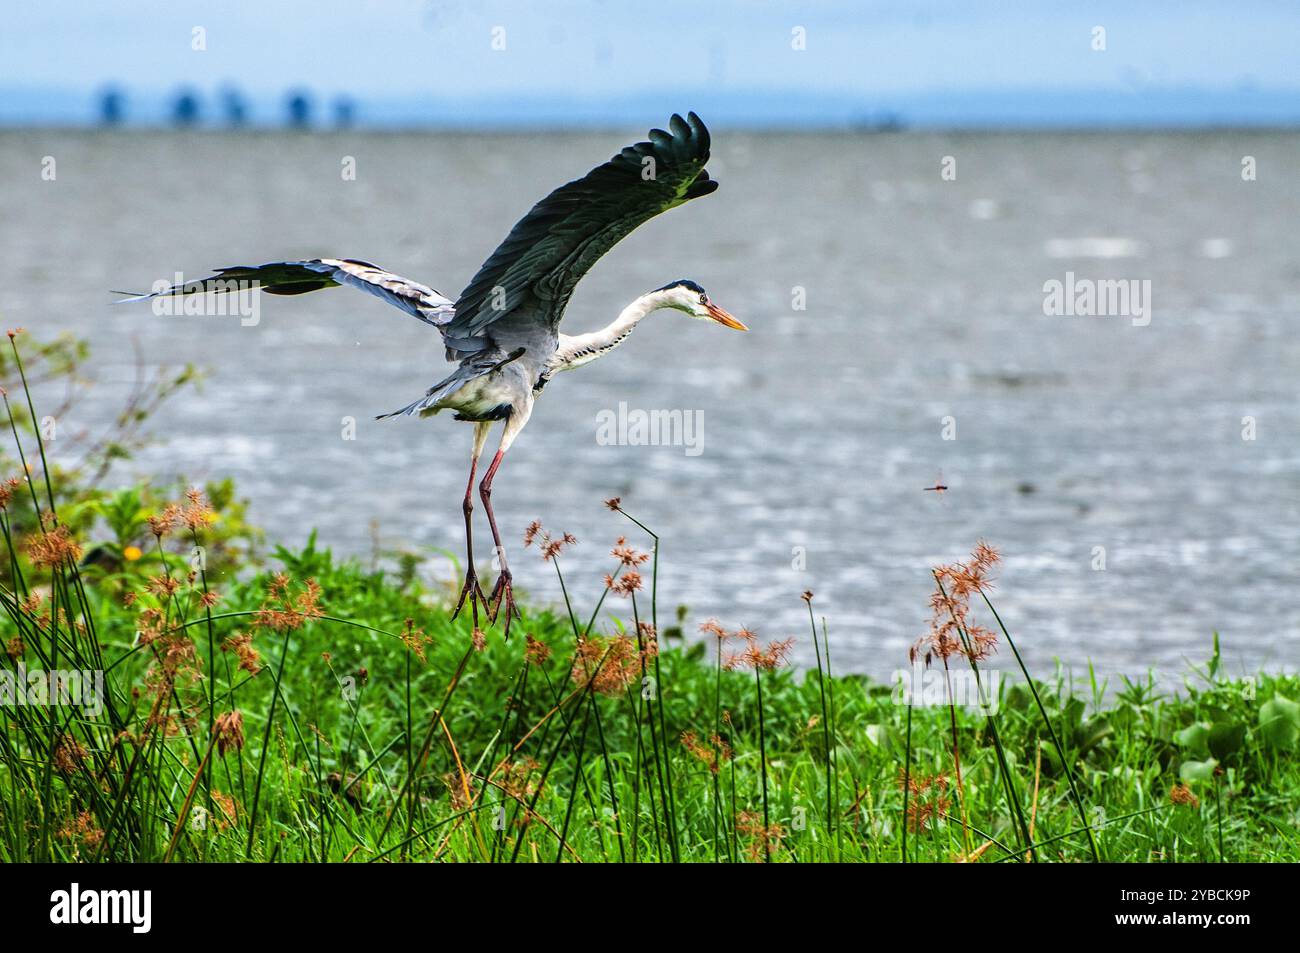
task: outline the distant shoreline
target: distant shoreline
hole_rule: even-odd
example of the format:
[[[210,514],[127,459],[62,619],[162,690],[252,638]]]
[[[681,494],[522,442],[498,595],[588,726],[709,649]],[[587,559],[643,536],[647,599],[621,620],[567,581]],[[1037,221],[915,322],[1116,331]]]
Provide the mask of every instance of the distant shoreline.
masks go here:
[[[418,92],[374,98],[335,90],[291,89],[250,91],[179,86],[171,89],[139,89],[113,82],[94,88],[0,87],[0,127],[88,127],[114,125],[126,128],[250,129],[459,130],[527,132],[542,129],[626,130],[690,107],[721,129],[893,132],[905,130],[943,131],[1207,130],[1300,128],[1300,89],[1251,87],[1219,88],[1125,86],[1088,88],[925,90],[868,96],[846,93],[812,93],[786,89],[720,89],[660,92],[603,99],[564,95],[437,97]]]

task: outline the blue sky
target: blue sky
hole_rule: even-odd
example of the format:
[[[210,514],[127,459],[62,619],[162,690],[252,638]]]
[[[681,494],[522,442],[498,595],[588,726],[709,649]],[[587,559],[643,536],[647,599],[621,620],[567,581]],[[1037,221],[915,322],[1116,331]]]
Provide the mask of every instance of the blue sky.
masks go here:
[[[231,83],[248,95],[257,109],[276,109],[287,88],[303,87],[326,99],[341,94],[401,112],[491,100],[505,120],[576,99],[604,103],[680,98],[681,93],[744,98],[758,115],[855,108],[867,111],[936,96],[970,97],[991,89],[1035,99],[1067,91],[1133,96],[1191,90],[1213,94],[1218,108],[1231,110],[1263,93],[1300,91],[1295,48],[1300,32],[1300,4],[1275,2],[1001,2],[820,0],[801,4],[774,0],[658,0],[648,3],[607,0],[478,0],[474,2],[298,0],[206,2],[51,0],[9,7],[0,43],[0,118],[52,119],[93,102],[94,92],[110,81],[123,87],[140,110],[155,108],[182,83],[206,96]],[[806,50],[791,48],[794,28],[806,30]],[[1105,28],[1105,51],[1093,50],[1093,29]],[[193,50],[194,27],[203,28],[206,50]]]

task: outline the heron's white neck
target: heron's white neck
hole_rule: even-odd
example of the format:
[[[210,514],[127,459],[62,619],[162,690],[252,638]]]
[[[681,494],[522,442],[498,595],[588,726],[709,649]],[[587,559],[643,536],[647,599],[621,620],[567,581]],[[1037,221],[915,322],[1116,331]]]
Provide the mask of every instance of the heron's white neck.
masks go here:
[[[641,296],[628,305],[613,322],[600,330],[572,336],[560,333],[558,349],[547,367],[550,373],[569,370],[582,366],[610,352],[627,338],[641,320],[654,311],[667,306],[665,291],[654,291]]]

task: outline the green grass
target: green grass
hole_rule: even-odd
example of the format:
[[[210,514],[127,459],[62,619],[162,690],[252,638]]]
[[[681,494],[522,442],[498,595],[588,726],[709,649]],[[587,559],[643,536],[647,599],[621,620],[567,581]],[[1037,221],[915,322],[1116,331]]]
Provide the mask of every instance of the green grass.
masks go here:
[[[84,720],[72,708],[8,707],[0,725],[0,859],[37,860],[647,860],[899,861],[903,855],[903,764],[913,778],[952,772],[950,709],[899,706],[890,688],[852,677],[822,679],[814,672],[719,673],[704,645],[666,647],[656,658],[658,692],[611,696],[587,692],[569,678],[574,628],[566,616],[529,612],[509,644],[490,632],[485,650],[473,651],[469,630],[422,592],[311,550],[284,558],[291,577],[318,579],[327,615],[288,632],[254,629],[264,668],[251,678],[219,646],[263,603],[265,577],[227,585],[211,622],[195,611],[184,620],[205,678],[179,681],[163,703],[172,716],[167,732],[148,728],[155,656],[133,644],[136,615],[92,587],[85,590],[96,641],[65,628],[44,646],[29,627],[27,665],[91,666],[98,652],[108,669],[114,715]],[[1254,685],[1206,674],[1177,697],[1159,698],[1149,684],[1128,686],[1108,698],[1072,694],[1062,674],[1035,687],[1065,747],[1103,861],[1300,860],[1294,833],[1300,781],[1285,706],[1264,722],[1270,699],[1300,696],[1296,679],[1263,676]],[[906,838],[909,861],[948,861],[967,855],[967,839],[982,861],[1026,859],[1025,838],[1009,800],[989,721],[957,711],[968,832],[964,836],[952,784],[930,820]],[[1004,687],[996,729],[1041,861],[1091,859],[1064,769],[1024,681]],[[679,741],[690,730],[707,749],[717,704],[731,760],[719,760],[717,773]],[[245,746],[215,753],[210,723],[229,709],[242,713]],[[411,617],[433,638],[422,662],[399,637]],[[85,752],[71,770],[60,770],[48,753],[71,736]],[[524,659],[524,632],[551,647],[551,659],[538,666]],[[1168,794],[1182,772],[1201,806],[1174,806]],[[779,831],[764,839],[757,818],[766,810]],[[55,586],[76,605],[73,584]],[[233,820],[219,805],[233,797]],[[911,714],[910,758],[904,729]]]
[[[611,512],[610,537],[625,532],[653,557],[640,589],[623,597],[598,580],[563,579],[567,605],[554,611],[526,608],[508,643],[492,628],[478,650],[468,620],[448,620],[448,589],[334,560],[327,551],[276,551],[282,582],[226,558],[219,569],[192,555],[215,530],[204,517],[155,539],[143,509],[114,508],[115,560],[89,565],[61,548],[57,493],[41,478],[43,449],[18,448],[36,476],[17,483],[0,513],[6,568],[0,594],[1,673],[13,683],[19,668],[105,670],[108,706],[96,718],[75,707],[38,704],[0,706],[0,861],[422,861],[977,862],[1300,860],[1299,680],[1293,676],[1223,677],[1216,638],[1207,665],[1188,673],[1178,694],[1160,694],[1154,680],[1106,686],[1092,677],[1077,685],[1062,670],[1032,682],[991,603],[977,599],[969,612],[996,626],[997,653],[978,664],[1002,672],[996,712],[899,704],[890,686],[830,673],[838,639],[809,593],[809,629],[793,634],[813,643],[817,669],[800,673],[778,664],[781,650],[748,645],[756,666],[734,672],[721,663],[746,641],[699,636],[685,609],[660,619],[657,536]],[[954,615],[963,646],[947,663],[963,672],[979,629]],[[565,557],[534,561],[517,578],[562,569]],[[261,656],[257,674],[240,667],[239,648]],[[617,580],[636,570],[610,565]]]

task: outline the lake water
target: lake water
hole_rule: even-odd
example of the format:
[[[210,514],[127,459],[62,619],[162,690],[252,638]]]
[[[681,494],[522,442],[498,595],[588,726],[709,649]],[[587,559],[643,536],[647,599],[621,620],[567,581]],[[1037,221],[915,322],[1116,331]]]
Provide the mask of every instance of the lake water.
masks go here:
[[[603,326],[636,294],[685,276],[753,328],[743,335],[667,312],[651,316],[618,352],[551,383],[498,477],[494,503],[512,549],[517,584],[537,600],[558,599],[553,570],[517,542],[531,519],[581,540],[563,559],[571,590],[583,606],[595,598],[614,538],[631,527],[600,504],[611,495],[663,536],[661,603],[689,605],[688,631],[710,615],[774,638],[806,634],[805,588],[828,619],[837,668],[888,675],[926,627],[931,565],[962,556],[982,536],[1004,551],[995,602],[1032,665],[1138,674],[1153,666],[1175,682],[1220,631],[1231,671],[1300,664],[1300,624],[1290,603],[1300,566],[1300,409],[1297,405],[1300,184],[1296,134],[786,136],[715,131],[715,194],[649,222],[599,263],[577,290],[564,329]],[[146,304],[109,309],[109,288],[144,289],[179,270],[191,278],[216,266],[325,255],[365,258],[455,295],[515,220],[547,190],[584,172],[629,139],[619,134],[487,136],[0,132],[0,317],[43,336],[66,329],[91,340],[96,388],[65,427],[103,423],[136,377],[135,344],[149,362],[195,362],[213,372],[205,388],[171,403],[153,422],[162,442],[135,462],[142,473],[235,478],[271,538],[301,544],[312,525],[334,551],[369,557],[374,544],[430,552],[426,574],[450,572],[438,549],[459,550],[470,427],[448,419],[371,421],[417,397],[445,371],[436,332],[351,289],[262,301],[260,324],[244,328],[237,317],[156,317]],[[1044,314],[1045,284],[1067,278],[1150,281],[1149,318]],[[622,401],[630,409],[700,412],[700,453],[681,446],[609,446],[597,440],[598,421]],[[41,179],[44,156],[56,159],[56,180]],[[340,436],[347,416],[358,420],[355,441]],[[1243,157],[1254,157],[1255,179],[1243,179]],[[340,175],[347,156],[355,159],[355,181]]]

